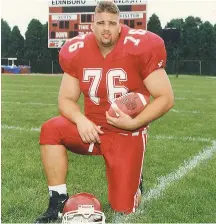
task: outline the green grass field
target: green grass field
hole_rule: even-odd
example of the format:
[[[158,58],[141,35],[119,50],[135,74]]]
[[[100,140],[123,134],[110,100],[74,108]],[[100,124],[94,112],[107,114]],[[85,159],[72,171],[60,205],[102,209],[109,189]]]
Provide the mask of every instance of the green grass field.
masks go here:
[[[107,222],[138,223],[216,223],[216,110],[216,78],[180,75],[179,78],[170,76],[176,98],[174,108],[165,116],[151,124],[149,132],[149,140],[144,165],[144,199],[139,209],[135,214],[127,216],[115,216],[107,204],[107,190],[104,161],[101,157],[80,156],[69,153],[69,169],[67,187],[70,195],[84,191],[94,194],[102,203]],[[52,117],[58,115],[57,104],[57,99],[61,76],[34,76],[2,75],[2,167],[1,171],[2,179],[2,190],[1,223],[30,223],[47,208],[48,198],[47,186],[41,164],[38,140],[40,127],[43,122]],[[82,105],[82,98],[79,103]]]

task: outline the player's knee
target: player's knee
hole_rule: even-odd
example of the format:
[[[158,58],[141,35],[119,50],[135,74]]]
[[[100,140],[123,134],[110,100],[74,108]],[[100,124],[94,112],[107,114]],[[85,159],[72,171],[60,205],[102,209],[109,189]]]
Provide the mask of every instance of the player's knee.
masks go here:
[[[45,145],[45,144],[56,145],[61,144],[61,130],[60,132],[61,127],[61,123],[59,122],[58,122],[57,118],[53,118],[43,123],[43,125],[41,127],[40,140],[40,144]]]

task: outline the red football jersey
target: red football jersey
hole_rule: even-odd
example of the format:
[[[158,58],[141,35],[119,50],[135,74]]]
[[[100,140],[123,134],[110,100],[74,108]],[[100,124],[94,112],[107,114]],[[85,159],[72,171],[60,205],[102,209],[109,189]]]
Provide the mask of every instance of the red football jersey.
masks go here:
[[[106,120],[105,111],[108,111],[111,102],[116,98],[129,92],[137,92],[150,97],[149,93],[143,84],[143,80],[152,72],[160,68],[165,67],[166,61],[166,52],[163,40],[158,36],[151,32],[139,29],[131,29],[123,24],[120,37],[113,51],[104,58],[100,52],[93,33],[75,37],[65,43],[60,52],[59,57],[60,64],[63,71],[79,79],[81,91],[84,93],[84,110],[87,117],[96,124],[113,131],[122,132],[118,129],[108,124]]]

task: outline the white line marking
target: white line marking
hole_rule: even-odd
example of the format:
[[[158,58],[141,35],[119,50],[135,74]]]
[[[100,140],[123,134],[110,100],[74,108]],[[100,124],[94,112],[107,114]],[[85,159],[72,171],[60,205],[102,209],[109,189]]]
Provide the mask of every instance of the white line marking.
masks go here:
[[[208,138],[195,137],[187,136],[188,137],[180,136],[179,137],[173,136],[157,135],[151,137],[154,139],[161,140],[166,140],[164,139],[171,140],[180,140],[181,138],[181,141],[192,141],[207,142],[212,141],[212,139]],[[149,136],[151,136],[150,134]]]
[[[195,91],[189,90],[179,90],[181,89],[177,90],[179,89],[174,89],[174,92],[189,93],[197,93]]]
[[[184,162],[185,163],[176,170],[165,176],[158,178],[158,185],[151,189],[146,193],[143,195],[143,199],[139,207],[136,212],[130,215],[118,216],[114,217],[115,223],[120,223],[129,222],[130,219],[144,212],[144,205],[150,201],[159,198],[168,187],[186,175],[193,169],[198,166],[202,162],[206,160],[209,160],[216,151],[216,141],[213,141],[211,146],[205,148],[199,153],[197,155],[193,157],[189,160]]]
[[[205,77],[205,79],[216,79],[215,75],[213,78],[213,76],[211,77]]]
[[[213,140],[209,138],[194,137],[190,136],[185,137],[183,136],[178,137],[176,136],[154,135],[149,135],[149,139],[150,138],[158,140],[177,140],[186,141],[190,141],[194,142],[193,141],[206,142],[210,142]],[[40,128],[29,128],[13,126],[9,126],[5,124],[2,124],[2,129],[20,130],[25,131],[40,131]]]
[[[39,132],[40,130],[40,128],[28,128],[22,127],[10,126],[3,124],[1,126],[2,129],[8,129],[22,131],[28,131]]]
[[[35,102],[15,102],[7,101],[9,102],[5,101],[2,101],[2,104],[13,104],[24,105],[22,104],[29,105],[39,105],[44,106],[42,105],[47,106],[57,106],[57,102],[56,104],[45,103]]]
[[[44,89],[43,92],[39,91],[35,91],[25,90],[0,90],[3,92],[15,92],[30,93],[38,93],[36,94],[40,93],[45,94],[43,93],[54,93],[58,94],[58,91],[48,91],[44,92]]]
[[[123,216],[115,215],[113,219],[114,224],[115,223],[123,223],[127,221],[133,217],[139,215],[139,214],[145,212],[143,211],[144,207],[144,204],[154,199],[156,199],[162,195],[163,191],[167,189],[170,185],[176,181],[177,181],[186,175],[194,168],[199,165],[202,161],[210,159],[212,156],[216,151],[216,141],[213,141],[213,145],[204,149],[200,153],[189,160],[184,162],[184,164],[177,169],[179,170],[174,171],[166,176],[159,177],[158,180],[158,185],[151,189],[145,194],[144,193],[143,199],[136,213],[130,214],[132,215]],[[171,140],[175,139],[189,141],[210,141],[212,140],[208,139],[197,137],[199,138],[191,137],[183,137],[181,138],[173,136],[169,136],[155,135],[157,136],[153,136],[153,138],[158,139],[167,139]],[[3,124],[1,129],[9,129],[21,131],[26,131],[39,132],[41,128],[26,128],[22,127],[10,126]]]
[[[16,104],[14,103],[18,104],[22,104],[37,105],[58,105],[56,104],[48,104],[37,102],[38,103],[28,102],[30,103],[26,102],[17,102],[3,101],[2,103],[8,104],[12,103],[10,104]],[[172,109],[169,111],[176,113],[183,113],[196,114],[200,114],[200,113],[204,114],[206,112],[202,111],[184,111]],[[41,93],[39,92],[33,92],[36,93]],[[30,92],[32,93],[32,91],[27,91]],[[52,92],[53,93],[58,93],[56,92]],[[47,93],[51,93],[51,92],[47,92]],[[27,92],[26,90],[25,92]],[[114,104],[113,105],[114,107]]]
[[[198,114],[202,113],[202,114],[206,113],[203,111],[198,111],[194,110],[192,111],[188,111],[178,110],[172,109],[169,111],[176,113],[187,113]]]
[[[188,98],[182,97],[175,97],[175,100],[186,100]]]
[[[192,90],[188,90],[174,89],[174,94],[176,92],[187,93],[200,94],[199,90],[198,92],[197,89]],[[208,89],[208,91],[205,91],[207,90],[203,88],[202,90],[203,90],[205,94],[212,94],[216,91],[213,89]]]
[[[191,100],[192,98],[179,97],[175,97],[175,100]],[[202,98],[195,98],[195,100],[205,100]]]
[[[22,87],[34,87],[39,88],[37,87],[48,88],[57,88],[60,86],[56,85],[57,86],[53,85],[24,85],[20,84],[22,85],[16,84],[5,84],[5,82],[2,86],[2,87],[6,86],[10,86],[11,88],[11,86]]]
[[[39,76],[50,77],[54,77],[61,76],[59,77],[63,76],[63,72],[62,74],[43,74],[35,73],[31,73],[29,74],[25,74],[17,75],[16,73],[16,77],[29,76]],[[8,74],[4,73],[0,75],[9,76],[13,76],[13,74]]]

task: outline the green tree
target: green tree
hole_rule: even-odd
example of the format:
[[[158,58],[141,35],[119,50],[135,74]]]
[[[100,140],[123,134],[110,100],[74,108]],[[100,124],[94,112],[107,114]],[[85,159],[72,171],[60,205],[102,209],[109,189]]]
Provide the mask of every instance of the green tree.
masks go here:
[[[1,19],[1,57],[8,57],[8,49],[10,44],[11,30],[10,26],[8,24],[5,20]]]
[[[200,33],[199,53],[199,55],[200,59],[205,60],[209,60],[216,59],[216,29],[214,29],[213,25],[208,22],[205,22],[199,27]]]
[[[185,22],[183,26],[182,33],[183,45],[182,47],[184,59],[192,59],[190,60],[198,59],[199,57],[199,50],[200,44],[199,46],[200,40],[200,34],[199,27],[201,26],[202,22],[200,18],[196,17],[197,18],[190,16],[185,19]]]
[[[42,58],[45,59],[51,59],[51,52],[48,47],[48,22],[47,22],[43,25],[42,32]]]
[[[43,25],[42,34],[42,58],[47,59],[57,60],[58,58],[58,49],[52,48],[48,48],[48,22],[47,22]]]
[[[12,57],[23,58],[24,56],[24,38],[21,34],[19,29],[18,26],[14,26],[11,32],[11,36],[10,41],[11,39],[11,43],[9,47],[9,56]]]
[[[173,29],[173,32],[170,31],[171,39],[173,39],[173,41],[172,41],[166,46],[167,50],[167,54],[169,59],[174,60],[179,59],[183,57],[183,52],[182,48],[183,44],[182,37],[182,32],[184,24],[184,20],[181,18],[177,19],[173,19],[166,24],[165,29]],[[180,36],[178,42],[176,39],[177,34],[174,34],[174,32],[180,32]],[[164,31],[165,33],[165,30]]]
[[[42,51],[41,58],[42,60],[41,65],[43,68],[43,72],[47,73],[56,72],[56,67],[58,67],[58,49],[52,48],[48,48],[48,22],[44,24],[42,30]]]
[[[169,22],[166,24],[165,28],[176,28],[182,30],[184,24],[184,20],[182,18],[180,19],[173,19]]]
[[[215,33],[216,31],[216,25],[215,23],[214,27]]]
[[[42,40],[43,34],[42,36],[43,27],[42,23],[38,20],[36,19],[32,19],[29,24],[27,30],[25,34],[26,39],[25,44],[25,57],[30,60],[36,60],[41,59],[42,55]]]
[[[153,14],[149,19],[147,26],[147,30],[148,30],[160,36],[162,35],[162,28],[161,23],[158,16],[155,14]]]

